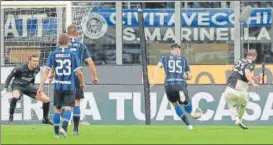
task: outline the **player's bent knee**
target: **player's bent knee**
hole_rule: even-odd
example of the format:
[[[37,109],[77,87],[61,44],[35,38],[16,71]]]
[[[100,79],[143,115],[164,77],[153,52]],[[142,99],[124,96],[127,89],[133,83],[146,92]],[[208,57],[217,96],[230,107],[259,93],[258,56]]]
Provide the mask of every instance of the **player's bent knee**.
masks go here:
[[[75,106],[80,106],[80,100],[75,100]]]
[[[72,107],[70,106],[65,106],[65,108],[64,106],[65,110],[67,110],[72,111]]]
[[[16,95],[12,96],[12,98],[19,99],[20,97],[20,95]]]
[[[40,98],[40,100],[44,103],[46,103],[50,102],[50,101],[49,97],[45,94],[44,93],[40,96],[36,96]]]
[[[248,99],[247,98],[243,98],[242,100],[241,98],[239,103],[243,105],[243,104],[246,105],[248,101]]]
[[[36,96],[36,99],[44,103],[48,103],[49,102],[49,98],[42,96]]]
[[[61,114],[62,110],[61,112],[61,109],[55,109],[55,113]]]
[[[50,102],[49,96],[48,98],[46,95],[44,97],[43,95],[44,101],[42,102],[46,103]]]
[[[180,117],[182,117],[184,115],[183,110],[179,107],[181,106],[176,106],[175,108],[176,114]]]
[[[175,107],[179,106],[179,104],[177,102],[173,103],[174,102],[170,103]]]
[[[14,90],[12,93],[12,98],[18,98],[16,99],[20,98],[21,95],[19,91],[18,90]]]
[[[192,111],[192,105],[190,101],[186,101],[188,102],[184,104],[184,108],[187,113],[191,113]]]

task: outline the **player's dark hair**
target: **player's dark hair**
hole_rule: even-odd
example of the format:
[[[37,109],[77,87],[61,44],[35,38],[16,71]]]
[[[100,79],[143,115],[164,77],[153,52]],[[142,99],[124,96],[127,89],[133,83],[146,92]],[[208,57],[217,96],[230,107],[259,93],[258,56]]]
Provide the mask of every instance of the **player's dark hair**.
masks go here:
[[[58,39],[58,44],[61,45],[67,45],[69,41],[69,39],[68,35],[64,33],[65,34],[61,34]]]
[[[31,60],[32,58],[36,58],[40,57],[36,54],[33,54],[29,56],[28,59],[29,60]]]
[[[181,49],[181,46],[176,43],[172,44],[171,43],[170,49],[174,49],[177,48]]]
[[[254,49],[249,49],[248,53],[247,51],[247,56],[257,56],[257,51]]]
[[[67,34],[70,35],[76,35],[77,33],[77,29],[76,25],[72,24],[68,26],[67,30]]]

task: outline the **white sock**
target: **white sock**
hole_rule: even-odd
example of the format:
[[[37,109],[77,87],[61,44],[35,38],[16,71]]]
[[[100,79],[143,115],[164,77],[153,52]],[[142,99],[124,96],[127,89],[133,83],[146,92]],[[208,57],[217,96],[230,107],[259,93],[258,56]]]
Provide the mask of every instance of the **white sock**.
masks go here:
[[[193,126],[191,125],[189,125],[187,126],[189,130],[193,130]]]

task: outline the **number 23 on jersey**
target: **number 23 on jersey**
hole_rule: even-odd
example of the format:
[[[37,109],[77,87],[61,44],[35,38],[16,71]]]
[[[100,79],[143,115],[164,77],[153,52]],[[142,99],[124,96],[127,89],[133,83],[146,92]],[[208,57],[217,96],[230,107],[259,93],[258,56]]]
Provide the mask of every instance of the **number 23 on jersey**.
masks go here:
[[[71,60],[69,59],[62,59],[64,60],[60,59],[58,59],[56,60],[57,64],[56,69],[56,74],[60,76],[64,76],[62,75],[66,76],[71,75]]]

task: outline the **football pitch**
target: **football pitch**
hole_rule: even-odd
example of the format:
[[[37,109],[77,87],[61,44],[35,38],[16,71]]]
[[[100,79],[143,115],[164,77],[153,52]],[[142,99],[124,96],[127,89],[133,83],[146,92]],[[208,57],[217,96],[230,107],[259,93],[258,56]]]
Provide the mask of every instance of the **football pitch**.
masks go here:
[[[188,130],[185,125],[175,126],[165,125],[139,126],[141,125],[127,126],[123,125],[117,126],[109,126],[111,125],[104,126],[98,125],[80,126],[80,136],[73,136],[72,131],[72,126],[69,127],[67,138],[54,139],[53,127],[48,125],[6,125],[2,127],[2,144],[224,144],[233,144],[237,143],[244,144],[273,144],[273,126],[249,126],[249,130],[243,130],[236,126],[195,126],[194,130]]]

